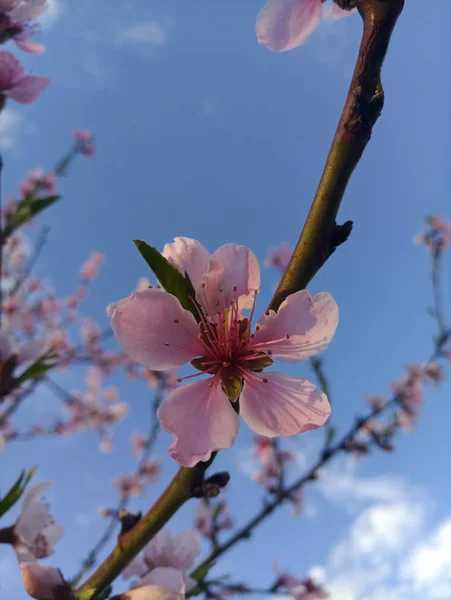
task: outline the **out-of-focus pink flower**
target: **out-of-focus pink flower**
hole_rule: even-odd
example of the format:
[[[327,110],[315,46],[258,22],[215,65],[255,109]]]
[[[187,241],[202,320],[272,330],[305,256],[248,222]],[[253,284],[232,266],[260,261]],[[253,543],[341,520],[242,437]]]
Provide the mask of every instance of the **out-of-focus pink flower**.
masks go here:
[[[424,244],[431,253],[432,255],[436,256],[446,249],[447,246],[451,244],[451,222],[447,222],[439,216],[435,215],[427,218],[428,227],[425,231],[418,234],[414,237],[414,243],[419,244]]]
[[[80,272],[80,279],[85,282],[91,281],[97,277],[100,268],[103,264],[105,262],[105,258],[103,254],[99,252],[93,252],[89,257],[82,266]]]
[[[144,479],[148,483],[154,483],[158,478],[161,472],[161,467],[158,459],[154,458],[150,458],[142,463],[140,470],[140,474]]]
[[[138,475],[128,476],[130,475],[120,475],[113,480],[113,484],[121,496],[121,497],[138,496],[142,494],[145,486],[142,477]]]
[[[36,194],[42,190],[51,193],[55,192],[56,175],[49,173],[45,173],[44,169],[40,168],[37,168],[27,174],[23,181],[18,185],[23,196],[25,197]]]
[[[144,576],[140,582],[129,591],[120,597],[124,600],[183,600],[185,596],[186,584],[186,579],[181,572],[177,569],[169,567],[160,567],[154,569]]]
[[[284,272],[292,255],[292,251],[286,242],[284,242],[277,248],[271,250],[269,256],[265,260],[264,264],[268,267],[275,267],[280,271]]]
[[[60,524],[55,523],[50,514],[50,508],[49,504],[41,501],[42,494],[52,485],[51,482],[44,482],[31,487],[25,495],[22,504],[21,513],[14,527],[14,535],[16,540],[13,545],[20,563],[25,562],[30,563],[49,556],[53,553],[53,546],[63,537],[63,528]]]
[[[21,344],[16,342],[12,337],[11,332],[6,329],[0,330],[0,361],[4,363],[10,357],[15,356],[18,366],[23,364],[32,363],[36,361],[47,352],[50,346],[48,339],[41,339],[31,340]]]
[[[24,590],[33,598],[37,600],[54,600],[55,596],[54,592],[56,588],[64,585],[64,580],[59,569],[48,565],[36,564],[25,562],[20,565],[22,572],[22,582]]]
[[[279,587],[284,588],[297,600],[320,600],[329,598],[329,595],[323,587],[319,585],[309,577],[302,579],[287,573],[282,573],[277,580]]]
[[[210,537],[214,532],[217,533],[224,530],[229,530],[233,528],[233,521],[228,512],[228,507],[226,502],[221,502],[218,504],[207,504],[204,500],[200,500],[196,505],[194,521],[195,527],[199,534],[206,537]]]
[[[247,247],[227,243],[211,255],[198,241],[187,238],[176,238],[173,244],[166,244],[163,254],[183,272],[187,271],[196,289],[196,298],[199,308],[200,325],[173,295],[156,288],[135,293],[108,308],[113,330],[120,344],[130,357],[150,369],[163,370],[178,367],[192,359],[200,374],[210,374],[210,378],[175,389],[164,400],[157,412],[163,429],[175,436],[168,453],[182,465],[189,466],[208,460],[214,450],[231,447],[238,432],[239,421],[231,402],[240,398],[240,414],[249,427],[257,433],[269,437],[295,434],[320,427],[330,415],[330,406],[325,395],[309,381],[276,372],[262,374],[260,370],[272,364],[275,358],[290,363],[304,360],[326,349],[334,334],[338,321],[338,307],[329,293],[322,293],[312,296],[305,290],[290,295],[282,304],[277,312],[270,311],[262,316],[251,335],[251,323],[260,281],[260,268],[256,257]],[[244,317],[242,309],[251,309],[250,319]]]
[[[138,457],[142,454],[147,447],[148,442],[148,438],[143,435],[140,431],[133,431],[130,442],[135,456]]]
[[[35,32],[38,26],[31,24],[31,21],[42,15],[48,7],[47,0],[24,0],[21,2],[6,2],[13,5],[4,16],[9,20],[3,25],[6,37],[14,40],[18,47],[27,52],[35,54],[40,54],[44,52],[46,46],[31,41],[30,38]]]
[[[162,529],[156,535],[147,545],[142,554],[132,561],[128,567],[124,570],[123,575],[125,579],[143,572],[143,565],[146,571],[152,572],[159,567],[169,567],[182,571],[186,571],[192,568],[195,558],[200,554],[201,546],[201,539],[199,534],[195,531],[187,529],[182,531],[175,536],[168,529]]]
[[[4,14],[10,11],[16,7],[19,4],[21,0],[0,0],[0,13]]]
[[[0,103],[3,95],[3,97],[8,97],[17,102],[25,104],[31,103],[37,99],[48,86],[50,82],[49,78],[30,75],[26,75],[18,60],[10,53],[6,51],[0,51]]]
[[[95,148],[92,133],[86,130],[76,130],[73,135],[77,143],[77,150],[82,154],[87,157],[92,157],[95,152]]]
[[[269,0],[257,16],[256,27],[257,39],[259,43],[273,51],[287,51],[303,44],[309,36],[318,26],[322,17],[322,0]],[[328,13],[332,18],[337,19],[350,14],[355,11],[341,11],[334,9]]]
[[[367,399],[369,406],[375,410],[380,410],[384,406],[386,402],[386,398],[382,395],[374,394],[376,395],[369,396]]]

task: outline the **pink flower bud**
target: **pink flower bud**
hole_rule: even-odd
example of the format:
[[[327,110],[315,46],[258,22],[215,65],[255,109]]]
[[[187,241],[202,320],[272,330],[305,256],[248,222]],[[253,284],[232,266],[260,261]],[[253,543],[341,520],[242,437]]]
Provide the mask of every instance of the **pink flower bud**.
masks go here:
[[[58,586],[65,585],[60,571],[56,568],[48,565],[29,563],[21,563],[22,575],[22,581],[24,589],[29,595],[37,600],[53,600],[54,596],[53,589]]]

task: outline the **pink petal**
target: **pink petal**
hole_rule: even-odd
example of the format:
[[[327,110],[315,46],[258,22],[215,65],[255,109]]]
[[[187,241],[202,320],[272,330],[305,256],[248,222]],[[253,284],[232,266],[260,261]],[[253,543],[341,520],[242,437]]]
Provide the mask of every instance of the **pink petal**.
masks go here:
[[[22,583],[25,591],[32,597],[38,600],[54,600],[53,588],[59,586],[64,583],[59,570],[49,565],[24,563],[21,563],[22,575]]]
[[[274,51],[286,51],[294,48],[304,43],[307,38],[319,24],[322,16],[321,0],[269,0],[257,17],[256,28],[257,39],[260,44]]]
[[[47,0],[23,0],[20,6],[11,11],[10,16],[13,21],[26,21],[35,19],[42,15],[46,11],[48,7]]]
[[[355,8],[351,10],[346,10],[342,9],[334,2],[327,12],[328,16],[335,20],[339,20],[348,16],[349,16],[354,13],[358,10]]]
[[[25,51],[34,54],[38,54],[36,55],[42,54],[45,50],[45,45],[37,43],[27,40],[15,40],[16,45]]]
[[[19,4],[20,0],[0,0],[0,13],[5,13],[12,10],[13,9]]]
[[[210,256],[208,270],[202,278],[202,283],[197,289],[196,296],[199,302],[208,310],[217,307],[221,311],[230,307],[230,303],[239,299],[239,308],[250,308],[254,300],[255,292],[260,288],[260,269],[258,261],[255,255],[249,248],[235,244],[226,244],[218,249]]]
[[[217,382],[210,378],[189,384],[174,390],[165,398],[157,413],[164,431],[174,434],[174,439],[169,449],[169,454],[183,466],[192,467],[200,461],[207,461],[213,452],[219,449],[230,448],[233,444],[239,428],[239,420],[228,399]]]
[[[312,296],[304,289],[289,296],[281,305],[277,313],[271,310],[269,315],[264,314],[258,322],[253,340],[248,348],[271,353],[271,357],[286,362],[297,362],[308,358],[326,349],[333,337],[338,323],[338,307],[331,295],[327,293],[322,293]]]
[[[45,77],[41,77],[29,75],[26,75],[16,83],[14,87],[6,94],[17,102],[25,104],[31,103],[37,99],[50,83],[50,79]]]
[[[202,355],[204,348],[198,337],[199,328],[192,314],[184,309],[173,295],[157,289],[149,289],[134,293],[129,297],[109,307],[112,328],[118,341],[128,355],[134,360],[150,369],[161,370],[178,367],[195,357]]]
[[[184,595],[172,590],[170,590],[158,585],[144,585],[130,590],[120,596],[121,600],[184,600]]]
[[[270,372],[259,375],[245,376],[244,386],[240,398],[240,414],[250,429],[261,435],[268,437],[293,435],[317,428],[324,424],[329,416],[331,408],[326,396],[309,381],[295,377],[291,377],[279,372]]]
[[[14,55],[7,51],[0,51],[0,91],[5,91],[10,89],[14,85],[16,81],[22,78],[24,72],[20,63]]]
[[[172,243],[167,243],[164,247],[162,255],[166,258],[180,270],[182,274],[187,272],[194,287],[197,287],[203,274],[207,271],[209,254],[208,250],[198,241],[187,237],[176,237]]]
[[[140,580],[140,585],[157,585],[169,590],[177,592],[180,594],[184,594],[185,590],[185,583],[182,572],[180,570],[170,567],[158,567],[154,569]]]

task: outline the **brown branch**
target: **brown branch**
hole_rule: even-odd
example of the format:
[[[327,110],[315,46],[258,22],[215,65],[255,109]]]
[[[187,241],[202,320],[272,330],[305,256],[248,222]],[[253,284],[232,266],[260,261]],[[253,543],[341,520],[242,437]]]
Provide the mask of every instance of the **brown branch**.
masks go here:
[[[270,307],[276,310],[287,296],[307,286],[310,281],[350,231],[350,221],[340,227],[335,223],[339,207],[349,180],[371,136],[372,129],[382,110],[384,97],[380,76],[381,69],[387,50],[390,38],[398,17],[403,7],[404,0],[360,0],[358,7],[364,23],[362,40],[357,61],[343,111],[330,150],[317,191],[301,234],[289,263],[272,300]]]

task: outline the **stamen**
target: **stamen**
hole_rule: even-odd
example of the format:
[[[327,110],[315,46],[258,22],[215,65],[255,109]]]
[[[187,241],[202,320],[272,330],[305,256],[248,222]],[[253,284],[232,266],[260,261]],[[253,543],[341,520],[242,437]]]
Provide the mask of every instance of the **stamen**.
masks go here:
[[[169,346],[169,342],[164,342],[165,347],[166,346]]]
[[[174,319],[173,323],[178,324],[179,322],[179,320],[178,319]]]

